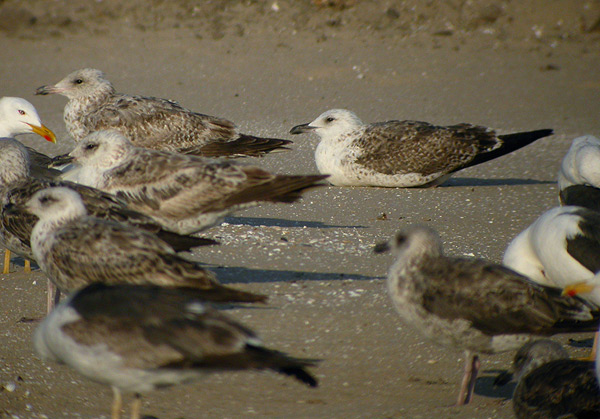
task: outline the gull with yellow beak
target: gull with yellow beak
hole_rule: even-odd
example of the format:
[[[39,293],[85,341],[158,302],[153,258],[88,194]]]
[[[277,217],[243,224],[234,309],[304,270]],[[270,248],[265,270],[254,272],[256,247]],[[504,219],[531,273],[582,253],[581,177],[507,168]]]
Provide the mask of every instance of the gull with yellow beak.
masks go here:
[[[44,138],[48,141],[54,143],[56,142],[56,136],[50,129],[43,125],[39,116],[34,106],[25,99],[16,97],[2,97],[0,100],[0,138],[13,138],[18,135],[33,133],[37,134]],[[33,175],[36,171],[36,166],[39,166],[41,171],[46,171],[45,168],[51,163],[51,158],[31,148],[26,147],[31,159]],[[5,253],[3,274],[8,273],[10,261],[10,251],[7,249]],[[30,263],[28,259],[25,262],[25,272],[30,272]]]

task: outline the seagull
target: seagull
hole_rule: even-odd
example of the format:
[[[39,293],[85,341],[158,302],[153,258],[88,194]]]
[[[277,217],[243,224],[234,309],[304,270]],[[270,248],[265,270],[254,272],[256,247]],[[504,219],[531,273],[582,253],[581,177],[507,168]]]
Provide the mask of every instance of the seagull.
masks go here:
[[[536,419],[572,417],[577,418],[600,418],[600,389],[596,375],[593,362],[569,359],[569,355],[561,345],[548,339],[534,342],[518,350],[514,361],[515,375],[518,381],[512,398],[515,414],[518,419]]]
[[[31,249],[38,264],[60,291],[69,294],[94,282],[113,284],[157,285],[168,287],[188,287],[201,289],[212,295],[213,301],[228,302],[265,302],[265,296],[237,290],[221,285],[214,274],[195,263],[178,256],[172,247],[155,235],[129,225],[88,216],[80,195],[71,188],[59,187],[37,191],[23,208],[39,218],[31,233]]]
[[[266,347],[252,331],[204,304],[203,290],[179,289],[145,286],[92,284],[76,293],[58,306],[36,329],[33,339],[35,349],[42,359],[65,363],[89,379],[113,387],[112,419],[121,418],[122,392],[133,393],[135,397],[131,409],[131,419],[140,419],[141,394],[161,388],[205,377],[212,373],[250,369],[269,370],[292,377],[311,387],[317,387],[317,380],[305,369],[316,364],[315,360],[295,358]]]
[[[201,114],[184,108],[175,101],[153,97],[135,96],[117,93],[102,71],[90,68],[85,68],[73,72],[56,84],[43,86],[37,89],[36,95],[59,94],[66,96],[69,100],[64,110],[64,118],[67,130],[76,143],[92,132],[105,129],[117,130],[127,137],[137,146],[146,148],[207,156],[259,156],[274,150],[285,150],[292,141],[279,139],[257,137],[239,133],[234,123],[225,119]]]
[[[545,212],[527,228],[516,236],[510,243],[504,253],[503,264],[540,284],[562,288],[584,281],[592,281],[600,283],[595,277],[600,271],[600,213],[582,207],[570,206],[554,207]],[[600,304],[600,287],[584,297],[596,304]]]
[[[481,259],[470,259],[444,256],[441,239],[435,231],[425,226],[414,225],[400,231],[390,242],[380,243],[375,248],[376,253],[393,249],[397,259],[390,268],[387,281],[389,293],[396,308],[401,317],[427,338],[439,344],[464,350],[466,354],[465,369],[456,405],[462,405],[470,402],[480,364],[477,353],[491,354],[517,349],[534,335],[549,335],[568,332],[597,330],[599,321],[597,307],[579,298],[561,295],[561,289],[546,287],[530,281],[525,277],[504,266]]]
[[[568,152],[562,160],[558,176],[559,194],[559,198],[561,205],[571,205],[582,206],[591,210],[600,211],[600,139],[591,135],[586,135],[574,139]]]
[[[525,146],[540,138],[551,135],[553,131],[549,129],[503,135],[498,135],[491,129],[464,123],[451,126],[438,126],[418,121],[392,121],[364,124],[353,112],[342,109],[333,109],[325,112],[308,124],[297,125],[291,129],[290,134],[314,132],[322,138],[315,151],[316,166],[321,173],[330,175],[329,182],[339,186],[416,187],[430,187],[442,184],[456,171],[494,159]]]
[[[217,244],[215,240],[199,237],[185,236],[165,230],[150,217],[130,209],[121,201],[112,195],[90,187],[69,182],[45,178],[36,178],[31,176],[31,164],[28,151],[21,143],[13,139],[1,139],[0,144],[0,242],[6,249],[3,274],[8,274],[10,265],[10,250],[26,259],[25,272],[31,271],[29,261],[34,259],[30,243],[31,232],[38,218],[28,212],[11,210],[15,207],[22,207],[38,191],[46,188],[63,186],[75,190],[81,197],[88,212],[95,217],[129,224],[155,234],[170,245],[177,251],[187,251],[194,247]],[[51,281],[48,281],[48,308],[53,307],[54,301],[58,296]]]
[[[116,131],[96,131],[80,141],[70,154],[76,167],[78,182],[113,194],[127,203],[129,207],[150,216],[167,228],[181,234],[191,234],[216,224],[226,215],[236,210],[256,205],[260,202],[293,202],[299,199],[303,190],[317,186],[319,181],[327,177],[322,175],[276,175],[254,166],[241,165],[231,161],[213,160],[199,157],[135,147],[126,137]]]

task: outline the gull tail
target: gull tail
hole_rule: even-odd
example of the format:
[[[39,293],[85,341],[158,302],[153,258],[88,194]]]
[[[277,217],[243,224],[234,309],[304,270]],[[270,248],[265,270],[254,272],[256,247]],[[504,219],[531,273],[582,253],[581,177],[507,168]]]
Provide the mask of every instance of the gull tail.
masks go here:
[[[256,184],[250,186],[225,200],[223,204],[225,209],[235,205],[241,205],[254,202],[276,202],[291,203],[297,201],[305,190],[323,185],[320,181],[327,178],[329,175],[278,175],[271,179],[265,182],[260,182],[260,177],[263,173],[261,169],[250,167],[244,169],[250,179],[254,179]]]
[[[180,234],[164,230],[160,230],[160,231],[156,233],[159,238],[169,244],[176,252],[187,251],[191,250],[192,248],[205,246],[216,245],[221,244],[217,241],[209,238],[200,237],[196,237],[189,235],[180,235]]]
[[[220,303],[266,303],[268,296],[261,294],[257,294],[245,291],[239,290],[219,284],[215,284],[212,288],[204,289],[200,289],[202,293],[202,298],[208,301]]]
[[[490,151],[479,154],[471,161],[460,169],[477,165],[505,155],[528,145],[539,139],[553,134],[553,129],[542,129],[533,131],[502,135],[497,136],[500,141],[500,146]]]
[[[274,151],[290,150],[286,145],[292,144],[292,141],[280,139],[258,137],[242,134],[237,138],[231,141],[213,142],[203,146],[180,151],[185,154],[192,154],[201,155],[207,157],[244,157],[251,156],[258,157]]]

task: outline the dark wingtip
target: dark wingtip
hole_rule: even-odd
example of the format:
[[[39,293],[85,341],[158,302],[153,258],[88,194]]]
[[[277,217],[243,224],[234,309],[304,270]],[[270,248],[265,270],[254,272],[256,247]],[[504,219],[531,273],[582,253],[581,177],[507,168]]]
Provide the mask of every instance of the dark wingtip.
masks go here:
[[[318,387],[318,383],[317,379],[302,367],[297,366],[295,367],[288,367],[280,368],[278,371],[284,374],[295,378],[309,386],[314,388]]]
[[[388,242],[380,242],[375,245],[373,249],[374,251],[374,253],[384,253],[390,250],[390,247]]]

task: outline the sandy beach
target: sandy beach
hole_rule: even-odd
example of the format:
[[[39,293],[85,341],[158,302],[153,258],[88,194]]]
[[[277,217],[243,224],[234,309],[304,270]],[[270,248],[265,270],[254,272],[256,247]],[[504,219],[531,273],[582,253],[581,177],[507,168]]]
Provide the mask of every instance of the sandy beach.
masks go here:
[[[511,387],[492,388],[494,375],[508,368],[513,352],[484,357],[472,404],[452,408],[462,373],[463,353],[423,340],[419,334],[400,321],[386,293],[385,276],[393,257],[373,254],[373,245],[392,236],[400,227],[420,222],[438,229],[448,254],[481,257],[499,262],[509,241],[546,210],[558,204],[556,178],[559,162],[575,137],[586,134],[600,135],[598,104],[600,100],[600,3],[587,1],[525,1],[516,5],[506,1],[466,2],[442,1],[436,6],[407,1],[269,1],[161,2],[73,1],[0,1],[0,64],[1,96],[20,96],[34,103],[44,123],[58,135],[56,146],[33,136],[20,137],[23,142],[53,156],[73,148],[62,118],[66,98],[33,96],[37,86],[56,82],[75,69],[87,67],[101,68],[120,92],[175,99],[187,108],[233,120],[244,133],[294,140],[291,151],[243,160],[279,173],[316,174],[313,154],[317,136],[290,136],[290,127],[311,121],[328,108],[350,108],[365,122],[405,118],[444,124],[467,122],[492,127],[502,134],[552,127],[556,133],[508,156],[457,173],[444,186],[432,189],[353,188],[326,186],[308,192],[300,202],[289,205],[265,205],[236,214],[205,234],[222,242],[220,246],[196,250],[191,256],[215,271],[222,282],[269,295],[268,307],[234,307],[226,312],[257,332],[269,346],[300,357],[323,359],[313,371],[321,385],[310,390],[291,379],[266,372],[217,373],[204,380],[146,394],[142,414],[162,419],[177,418],[512,418]],[[31,335],[38,322],[20,321],[45,315],[46,278],[38,269],[32,275],[22,273],[22,259],[14,258],[13,273],[0,276],[0,418],[109,418],[112,393],[108,387],[89,381],[65,366],[41,361],[32,350]],[[587,354],[591,335],[557,336],[575,357]]]

